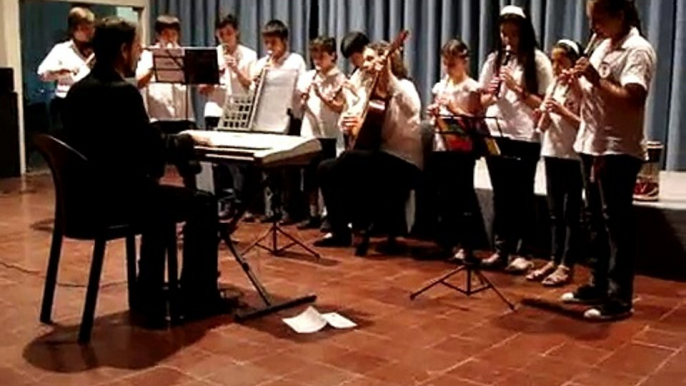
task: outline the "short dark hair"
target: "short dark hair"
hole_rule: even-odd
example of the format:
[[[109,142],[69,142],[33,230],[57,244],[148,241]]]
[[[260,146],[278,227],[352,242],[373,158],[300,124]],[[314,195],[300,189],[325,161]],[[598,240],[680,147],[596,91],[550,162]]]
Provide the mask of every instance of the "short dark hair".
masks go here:
[[[442,46],[441,50],[441,54],[443,57],[456,58],[469,58],[469,49],[467,45],[461,40],[457,38],[454,38],[449,40]]]
[[[340,49],[343,56],[346,59],[356,53],[362,53],[366,46],[370,44],[370,39],[362,32],[358,31],[354,31],[345,35],[341,42],[341,45]]]
[[[623,13],[625,23],[632,27],[636,27],[641,33],[642,25],[638,9],[634,0],[589,0],[589,3],[594,3],[599,6],[609,15],[615,17]]]
[[[180,20],[176,17],[171,15],[159,15],[155,21],[154,27],[156,34],[161,34],[164,30],[171,29],[175,30],[180,32],[181,26]]]
[[[133,43],[135,39],[137,31],[137,25],[118,16],[109,16],[99,20],[96,24],[92,44],[97,65],[113,65],[119,57],[122,45],[129,45]]]
[[[285,23],[278,19],[274,19],[266,23],[262,30],[262,35],[266,37],[272,36],[279,38],[283,40],[287,40],[289,36],[289,30]]]
[[[320,36],[310,41],[309,46],[309,50],[312,52],[323,52],[328,53],[335,56],[336,54],[336,42],[335,38],[326,36]]]
[[[69,32],[72,33],[82,24],[93,24],[95,21],[95,16],[91,10],[87,8],[78,6],[72,8],[69,12],[67,20],[68,28]]]
[[[223,17],[217,20],[215,24],[215,29],[218,30],[222,29],[230,25],[233,29],[238,30],[239,24],[238,20],[235,15],[231,14],[228,14]]]

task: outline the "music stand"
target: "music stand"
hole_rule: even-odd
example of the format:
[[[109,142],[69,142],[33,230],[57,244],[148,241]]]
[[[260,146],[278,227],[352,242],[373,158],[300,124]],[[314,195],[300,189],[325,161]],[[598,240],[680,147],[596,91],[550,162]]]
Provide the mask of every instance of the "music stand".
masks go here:
[[[443,137],[443,141],[446,145],[446,151],[478,152],[480,147],[482,154],[474,153],[475,157],[488,156],[500,156],[500,151],[498,147],[493,148],[489,141],[495,142],[486,125],[486,119],[494,119],[501,134],[498,118],[492,117],[459,115],[461,116],[444,116],[440,119],[451,121],[448,125],[449,131],[437,130],[437,134]],[[465,295],[470,296],[491,289],[513,312],[516,308],[480,270],[480,262],[472,258],[467,258],[462,266],[451,270],[410,294],[410,299],[413,300],[423,293],[440,284]],[[466,288],[461,288],[447,281],[447,280],[463,271],[466,272]],[[450,141],[451,136],[461,136],[465,141]],[[479,280],[479,284],[475,289],[473,285],[473,275]],[[455,146],[452,151],[449,147],[451,143]]]
[[[186,86],[185,115],[185,120],[189,122],[190,90],[190,86],[203,84],[212,85],[220,84],[219,71],[216,48],[194,47],[183,47],[163,48],[159,47],[150,49],[153,56],[153,70],[155,77],[155,82],[160,83],[178,84]]]

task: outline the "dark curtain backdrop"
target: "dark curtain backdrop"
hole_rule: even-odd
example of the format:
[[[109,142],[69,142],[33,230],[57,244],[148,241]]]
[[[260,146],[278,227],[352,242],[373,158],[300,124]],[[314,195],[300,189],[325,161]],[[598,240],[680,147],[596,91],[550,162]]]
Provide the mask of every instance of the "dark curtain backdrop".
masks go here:
[[[242,39],[247,46],[257,47],[260,54],[265,53],[259,41],[259,27],[271,18],[280,18],[290,25],[292,30],[291,43],[293,50],[306,54],[307,38],[320,34],[333,35],[339,40],[347,32],[355,29],[365,31],[374,39],[391,39],[402,27],[410,30],[411,36],[405,47],[405,59],[425,103],[429,101],[431,87],[441,75],[439,51],[442,43],[451,37],[458,36],[468,43],[472,51],[472,76],[477,77],[481,65],[491,49],[497,32],[494,26],[500,7],[509,4],[516,4],[524,7],[531,16],[541,45],[546,51],[560,38],[573,38],[585,44],[588,38],[588,29],[585,13],[585,1],[576,0],[303,0],[153,0],[151,17],[166,13],[178,15],[183,21],[183,43],[195,45],[214,45],[213,24],[218,15],[230,12],[237,14],[241,23]],[[658,67],[649,103],[646,119],[647,138],[666,144],[665,165],[669,170],[686,170],[686,90],[677,86],[686,81],[686,0],[638,0],[644,31],[658,53]],[[341,59],[341,66],[346,67]]]

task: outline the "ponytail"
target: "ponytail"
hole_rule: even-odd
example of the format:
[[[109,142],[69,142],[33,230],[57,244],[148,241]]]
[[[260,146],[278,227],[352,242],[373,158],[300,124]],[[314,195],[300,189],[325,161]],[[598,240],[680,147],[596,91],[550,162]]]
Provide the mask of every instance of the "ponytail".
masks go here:
[[[636,27],[642,34],[642,25],[638,9],[634,0],[589,0],[600,7],[611,16],[617,16],[621,13],[623,13],[625,22],[629,27]]]

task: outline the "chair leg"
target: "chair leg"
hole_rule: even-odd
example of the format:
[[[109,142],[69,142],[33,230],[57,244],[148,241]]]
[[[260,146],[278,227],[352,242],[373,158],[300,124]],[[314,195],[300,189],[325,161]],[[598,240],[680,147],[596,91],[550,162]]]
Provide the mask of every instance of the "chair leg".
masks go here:
[[[126,237],[126,260],[127,276],[128,296],[128,300],[129,308],[131,311],[134,307],[135,296],[136,282],[136,262],[137,258],[136,247],[136,238],[133,234]]]
[[[40,316],[40,322],[48,324],[52,322],[51,316],[57,279],[60,258],[63,239],[63,235],[60,228],[55,225],[53,232],[50,252],[45,283]]]
[[[78,339],[79,343],[88,343],[90,340],[99,289],[102,270],[105,252],[106,242],[105,238],[97,238],[95,241],[87,291],[84,309]]]
[[[178,278],[178,249],[176,231],[176,225],[174,225],[169,232],[167,243],[167,264],[169,307],[169,313],[172,324],[177,324],[180,320],[179,287]]]

